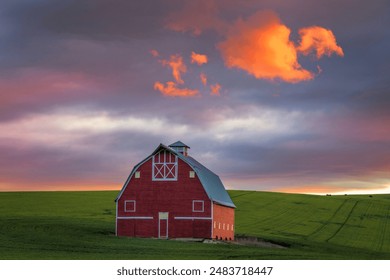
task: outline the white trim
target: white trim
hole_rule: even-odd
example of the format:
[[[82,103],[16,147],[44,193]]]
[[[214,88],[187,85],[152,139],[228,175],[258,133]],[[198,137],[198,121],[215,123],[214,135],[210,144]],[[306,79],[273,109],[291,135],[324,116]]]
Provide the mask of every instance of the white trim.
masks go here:
[[[189,170],[189,178],[195,178],[195,171],[191,170],[190,172]]]
[[[192,203],[192,212],[204,212],[204,200],[193,200]],[[195,210],[195,206],[194,208],[195,203],[202,203],[202,207],[200,208],[203,210]]]
[[[210,217],[174,217],[174,219],[179,220],[193,220],[197,219],[202,220],[212,220],[212,218]]]
[[[117,217],[117,219],[146,219],[144,220],[155,219],[151,216],[126,216],[124,217]]]
[[[136,200],[125,200],[124,203],[124,212],[136,212]],[[131,202],[135,203],[133,204],[134,206],[134,210],[127,210],[126,206],[127,202]]]
[[[215,224],[215,228],[216,228],[216,221],[214,219],[213,206],[213,202],[214,201],[210,200],[211,209],[211,213],[212,223],[214,223]],[[211,228],[211,239],[213,239],[214,229],[213,225]]]
[[[134,174],[134,178],[137,179],[141,178],[140,177],[140,171],[136,171]]]
[[[169,234],[169,222],[168,224],[169,216],[169,212],[159,212],[158,227],[158,238],[161,238],[168,239]],[[166,221],[166,236],[161,236],[160,226],[161,222],[162,221]],[[161,216],[164,216],[164,218],[161,218]],[[165,215],[162,215],[163,214]]]
[[[178,177],[178,156],[173,153],[172,152],[165,149],[162,149],[162,150],[152,156],[152,181],[177,181]],[[171,162],[171,161],[167,163],[166,159],[167,161],[166,154],[168,153],[170,154],[170,158],[171,160],[173,155],[174,157],[174,162]],[[158,154],[159,160],[157,164],[154,159]],[[164,152],[163,161],[161,159],[161,152]],[[172,168],[168,168],[167,164],[173,164]],[[163,178],[155,178],[157,177],[155,176],[160,174]],[[173,174],[173,178],[167,178],[167,176],[171,174],[172,176]],[[162,166],[159,168],[154,165],[159,164]],[[155,173],[155,168],[157,168],[157,173],[156,175]]]
[[[117,221],[118,213],[118,201],[114,202],[116,203],[116,213],[115,228],[115,235],[118,236],[118,225]]]

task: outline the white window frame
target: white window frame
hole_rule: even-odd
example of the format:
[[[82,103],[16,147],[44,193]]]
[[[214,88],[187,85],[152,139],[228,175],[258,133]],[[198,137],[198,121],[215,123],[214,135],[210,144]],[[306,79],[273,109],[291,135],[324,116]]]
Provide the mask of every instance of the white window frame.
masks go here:
[[[136,212],[136,200],[125,200],[124,205],[124,212]],[[133,210],[127,210],[127,203],[133,203],[134,207],[133,206]]]
[[[192,212],[204,212],[204,200],[193,200],[192,203]],[[202,210],[195,210],[195,203],[201,203],[202,207],[201,206]]]
[[[189,178],[195,178],[195,171],[189,171]]]
[[[172,153],[166,150],[161,150],[161,151],[157,153],[152,156],[152,181],[177,181],[178,171],[178,157]],[[155,156],[163,151],[164,153],[164,158],[162,162],[155,163]],[[173,156],[174,156],[175,160],[173,163],[171,162],[166,163],[166,154],[169,153]],[[156,164],[162,164],[161,168],[159,170],[156,166]],[[167,164],[173,164],[174,164],[173,168],[168,168]],[[167,178],[171,173],[175,177],[171,178]],[[162,178],[156,178],[156,175],[158,175],[162,175]],[[156,174],[155,175],[155,171],[156,167],[158,169],[158,173]]]
[[[141,178],[140,177],[140,171],[136,171],[135,174],[134,178],[135,177],[137,179]]]

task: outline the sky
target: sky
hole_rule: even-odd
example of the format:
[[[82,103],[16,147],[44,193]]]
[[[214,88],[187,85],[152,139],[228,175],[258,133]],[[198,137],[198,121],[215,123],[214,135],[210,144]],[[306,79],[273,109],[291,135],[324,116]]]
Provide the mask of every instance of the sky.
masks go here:
[[[0,191],[73,190],[120,189],[134,165],[144,159],[161,143],[168,145],[179,140],[190,146],[190,155],[218,174],[228,189],[310,193],[390,193],[390,5],[388,1],[343,0],[339,1],[225,0],[192,1],[172,0],[117,1],[99,0],[25,0],[17,1],[5,0],[0,2]]]

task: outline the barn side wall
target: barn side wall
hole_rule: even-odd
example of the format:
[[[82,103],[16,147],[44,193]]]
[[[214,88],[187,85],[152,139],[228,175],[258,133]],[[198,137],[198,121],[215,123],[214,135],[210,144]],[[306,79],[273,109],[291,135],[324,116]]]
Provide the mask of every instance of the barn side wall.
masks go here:
[[[179,238],[188,237],[211,238],[211,202],[206,193],[198,177],[190,178],[189,173],[192,169],[189,165],[180,159],[178,159],[178,175],[176,181],[152,181],[152,158],[143,164],[136,170],[140,172],[140,178],[132,177],[118,201],[117,220],[117,235],[122,236],[153,237],[159,237],[159,213],[162,212],[168,213],[168,238]],[[193,208],[193,200],[199,201],[203,201],[203,211],[195,212]],[[135,201],[135,210],[130,212],[125,211],[125,201]]]
[[[230,240],[234,240],[234,234],[235,226],[234,222],[235,216],[234,208],[224,206],[214,203],[213,206],[213,239]]]

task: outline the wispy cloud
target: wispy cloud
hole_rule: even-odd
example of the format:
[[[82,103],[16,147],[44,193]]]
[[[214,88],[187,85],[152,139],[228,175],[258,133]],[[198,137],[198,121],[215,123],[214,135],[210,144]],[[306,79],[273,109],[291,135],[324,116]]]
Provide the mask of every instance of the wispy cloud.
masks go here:
[[[191,63],[195,63],[199,65],[207,64],[208,60],[208,59],[207,55],[203,54],[200,54],[193,52],[191,54]]]
[[[206,86],[207,84],[207,75],[203,73],[200,74],[200,79],[203,85]]]
[[[199,91],[195,89],[183,88],[179,88],[175,82],[169,81],[164,84],[160,82],[155,82],[154,87],[154,89],[160,91],[163,95],[167,96],[176,97],[191,97],[195,96],[200,93],[199,92]]]
[[[176,82],[176,83],[181,84],[185,83],[181,77],[181,74],[187,72],[187,68],[183,61],[183,59],[181,55],[175,54],[177,55],[172,55],[169,60],[161,60],[162,65],[170,67],[172,70],[172,74]]]
[[[340,56],[344,56],[344,53],[341,47],[337,45],[336,39],[332,31],[318,26],[313,26],[311,27],[303,28],[298,31],[301,37],[301,41],[299,46],[296,49],[306,55],[313,51],[316,53],[317,60],[324,55],[330,56],[334,53]]]
[[[210,85],[211,93],[213,95],[219,96],[220,95],[221,85],[219,83],[215,83],[217,84]]]

